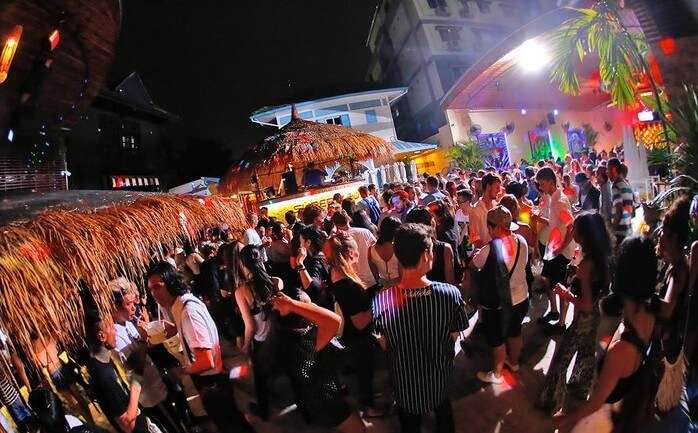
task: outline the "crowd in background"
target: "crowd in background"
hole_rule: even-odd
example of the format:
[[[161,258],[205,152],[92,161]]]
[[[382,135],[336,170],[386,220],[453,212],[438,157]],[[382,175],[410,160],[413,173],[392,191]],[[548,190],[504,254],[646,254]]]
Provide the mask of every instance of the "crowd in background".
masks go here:
[[[189,377],[210,419],[221,432],[253,431],[250,415],[267,422],[278,409],[275,383],[281,374],[289,380],[299,412],[308,423],[347,432],[363,432],[372,417],[396,416],[402,432],[421,432],[422,416],[434,413],[437,432],[455,432],[450,395],[457,344],[467,350],[471,338],[483,338],[487,342],[489,368],[476,374],[485,386],[503,384],[505,370],[515,375],[522,368],[523,326],[534,326],[550,338],[561,335],[535,406],[551,417],[551,426],[578,431],[638,431],[653,414],[664,415],[679,405],[696,353],[696,298],[691,296],[698,274],[696,247],[691,229],[698,219],[698,201],[678,196],[663,215],[660,235],[652,237],[632,232],[639,202],[626,179],[629,170],[618,153],[603,153],[517,164],[509,169],[455,170],[446,175],[423,175],[417,182],[361,186],[354,197],[336,196],[326,209],[311,203],[299,212],[289,211],[282,218],[270,217],[265,207],[247,216],[247,228],[239,238],[222,225],[167,252],[165,261],[153,264],[143,284],[118,277],[110,286],[115,301],[111,319],[89,313],[86,319],[87,353],[76,361],[59,359],[60,343],[37,336],[34,351],[46,377],[30,378],[20,355],[6,348],[5,359],[16,375],[0,374],[1,399],[22,433],[37,425],[48,431],[71,431],[70,421],[96,431],[86,406],[96,401],[113,429],[121,433],[197,431],[201,428],[188,405],[182,382]],[[228,341],[251,360],[256,401],[239,410],[230,380],[244,374],[245,363],[228,372],[223,363],[221,340]],[[390,389],[376,389],[376,371],[383,361],[390,374]],[[548,302],[545,314],[524,325],[532,302]],[[50,402],[82,418],[43,414]],[[16,380],[33,389],[28,406],[16,391]],[[356,389],[347,389],[342,379],[346,372],[356,375]],[[616,318],[617,328],[601,329],[603,318]],[[575,363],[568,381],[568,366]],[[477,328],[465,338],[467,328]]]

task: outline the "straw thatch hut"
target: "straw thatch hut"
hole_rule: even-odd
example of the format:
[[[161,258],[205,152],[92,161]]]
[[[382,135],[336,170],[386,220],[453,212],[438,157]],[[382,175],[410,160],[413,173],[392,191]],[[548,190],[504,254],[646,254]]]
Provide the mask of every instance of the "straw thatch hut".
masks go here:
[[[83,336],[83,307],[79,287],[87,288],[103,314],[111,314],[111,293],[107,288],[107,283],[119,275],[135,281],[141,281],[147,265],[154,258],[162,258],[165,251],[183,239],[197,236],[203,230],[224,223],[236,231],[243,231],[245,218],[238,203],[222,197],[201,198],[158,194],[124,194],[121,198],[108,197],[97,210],[90,204],[101,198],[82,197],[38,215],[0,228],[0,325],[15,342],[31,352],[30,336],[34,334],[51,337],[74,345],[81,344]]]
[[[291,121],[277,132],[247,150],[237,164],[233,165],[223,177],[219,186],[219,192],[223,194],[233,194],[241,187],[249,185],[252,177],[256,176],[260,186],[275,186],[279,184],[281,174],[289,164],[301,168],[312,162],[319,166],[332,164],[342,161],[358,161],[372,159],[378,163],[389,161],[394,158],[394,146],[379,137],[337,125],[313,122],[301,119],[294,105]]]

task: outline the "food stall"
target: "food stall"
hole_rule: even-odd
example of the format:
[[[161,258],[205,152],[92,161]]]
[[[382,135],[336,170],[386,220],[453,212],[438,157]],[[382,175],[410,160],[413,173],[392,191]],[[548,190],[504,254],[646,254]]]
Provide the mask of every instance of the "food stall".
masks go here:
[[[312,202],[324,207],[331,201],[334,194],[339,193],[344,197],[358,197],[358,187],[367,182],[357,169],[358,162],[371,159],[378,164],[394,160],[394,147],[382,138],[338,125],[319,123],[301,119],[293,106],[291,122],[277,132],[246,151],[239,162],[233,165],[223,177],[218,188],[219,194],[238,197],[245,206],[255,209],[266,207],[270,215],[282,219],[286,211],[301,209]],[[340,163],[345,163],[349,168],[342,177],[326,175]],[[322,181],[307,182],[309,172],[322,173]]]

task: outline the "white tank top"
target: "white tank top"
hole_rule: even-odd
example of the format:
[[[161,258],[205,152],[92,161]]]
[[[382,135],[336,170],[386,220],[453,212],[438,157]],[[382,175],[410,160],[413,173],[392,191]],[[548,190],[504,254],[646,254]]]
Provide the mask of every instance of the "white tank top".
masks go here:
[[[399,279],[399,263],[394,253],[388,261],[385,261],[377,252],[375,248],[371,248],[371,260],[378,270],[380,283],[385,286],[388,283],[393,283]]]

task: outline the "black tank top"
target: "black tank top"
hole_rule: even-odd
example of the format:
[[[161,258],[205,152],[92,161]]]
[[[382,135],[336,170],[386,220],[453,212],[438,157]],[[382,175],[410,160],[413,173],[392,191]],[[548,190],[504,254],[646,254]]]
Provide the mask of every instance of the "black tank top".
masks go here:
[[[638,373],[641,371],[641,368],[647,359],[647,345],[640,337],[630,322],[624,322],[625,326],[625,330],[621,335],[620,340],[627,342],[633,345],[641,356],[641,362],[637,369],[634,373],[627,377],[619,379],[614,389],[606,400],[606,403],[613,404],[623,399],[633,387],[634,385],[640,377]],[[603,358],[601,363],[599,363],[599,369],[600,371],[603,364]]]
[[[445,248],[446,243],[438,240],[433,240],[433,260],[432,269],[427,274],[427,278],[432,281],[446,283],[445,268],[445,262],[444,258]]]

